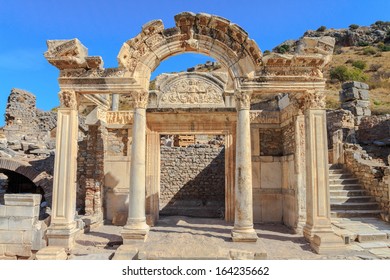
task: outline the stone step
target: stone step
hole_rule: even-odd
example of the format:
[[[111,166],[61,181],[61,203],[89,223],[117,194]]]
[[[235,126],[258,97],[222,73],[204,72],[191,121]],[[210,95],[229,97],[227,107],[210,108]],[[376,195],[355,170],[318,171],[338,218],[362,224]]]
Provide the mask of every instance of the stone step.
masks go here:
[[[334,218],[342,218],[361,217],[376,217],[380,215],[381,214],[381,210],[335,210],[331,211],[331,217]]]
[[[360,184],[330,184],[329,186],[331,191],[334,190],[364,190]]]
[[[348,179],[352,178],[356,179],[350,174],[345,173],[342,173],[338,174],[329,174],[329,178],[330,180],[339,179]]]
[[[355,178],[336,178],[338,179],[333,178],[329,178],[329,181],[330,185],[347,184],[359,184],[359,180]]]
[[[331,196],[330,201],[331,204],[345,203],[354,202],[375,202],[375,201],[374,197],[370,196]]]
[[[329,174],[345,174],[345,171],[342,169],[331,169],[333,170],[329,170]]]
[[[331,198],[337,196],[344,196],[351,197],[362,196],[366,196],[368,192],[367,191],[362,189],[352,190],[340,190],[336,189],[334,190],[330,189],[330,196]]]
[[[330,205],[331,211],[334,210],[378,210],[378,203],[376,202],[347,202],[343,203],[335,203]]]

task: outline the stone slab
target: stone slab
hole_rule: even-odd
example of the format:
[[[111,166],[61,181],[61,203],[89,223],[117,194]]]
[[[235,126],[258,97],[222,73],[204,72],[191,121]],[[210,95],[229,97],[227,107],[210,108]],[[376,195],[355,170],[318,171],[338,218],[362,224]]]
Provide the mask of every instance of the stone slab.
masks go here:
[[[315,252],[319,254],[336,254],[341,253],[345,251],[346,247],[341,237],[333,233],[325,233],[321,234],[315,234],[313,237],[310,245]]]
[[[39,194],[5,194],[4,197],[5,205],[10,206],[35,206],[40,204],[41,199],[41,195]]]
[[[109,252],[105,253],[94,254],[78,255],[73,255],[69,256],[68,260],[111,260],[113,257],[114,253],[112,252]]]
[[[369,252],[381,258],[388,259],[390,259],[390,249],[388,248],[377,248],[369,250]]]
[[[134,260],[138,259],[138,257],[139,249],[132,245],[121,245],[116,251],[113,257],[112,256],[112,260]]]
[[[368,249],[381,248],[388,248],[388,243],[384,242],[366,242],[364,243],[358,243],[357,245],[364,249]]]
[[[359,233],[357,238],[359,242],[368,242],[373,241],[386,240],[387,238],[387,234],[385,233],[379,232],[375,232],[377,233]]]
[[[68,258],[65,248],[52,246],[48,246],[50,247],[46,247],[40,250],[36,253],[36,259],[39,260],[65,260]]]

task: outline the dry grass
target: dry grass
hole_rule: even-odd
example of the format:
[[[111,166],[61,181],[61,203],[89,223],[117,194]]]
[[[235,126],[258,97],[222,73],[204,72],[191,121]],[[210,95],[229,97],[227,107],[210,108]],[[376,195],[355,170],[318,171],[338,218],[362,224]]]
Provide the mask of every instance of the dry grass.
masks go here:
[[[380,52],[376,47],[372,47],[377,53],[372,55],[367,55],[365,51],[365,47],[345,47],[335,51],[332,61],[325,72],[325,76],[329,81],[329,70],[334,67],[344,65],[351,67],[352,62],[360,60],[365,62],[367,65],[363,72],[368,76],[368,83],[370,87],[370,91],[371,95],[370,99],[371,103],[371,109],[374,114],[390,114],[390,52]],[[335,109],[340,107],[339,98],[339,92],[341,88],[341,83],[332,81],[327,83],[327,107]]]

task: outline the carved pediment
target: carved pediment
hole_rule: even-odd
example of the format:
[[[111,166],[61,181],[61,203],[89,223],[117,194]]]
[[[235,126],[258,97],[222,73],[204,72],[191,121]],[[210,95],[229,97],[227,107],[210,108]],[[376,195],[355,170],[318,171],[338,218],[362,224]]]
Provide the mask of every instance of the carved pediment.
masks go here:
[[[157,107],[162,108],[176,108],[225,107],[223,95],[227,79],[220,73],[215,76],[209,73],[184,72],[177,74],[164,74],[159,76],[156,81]]]

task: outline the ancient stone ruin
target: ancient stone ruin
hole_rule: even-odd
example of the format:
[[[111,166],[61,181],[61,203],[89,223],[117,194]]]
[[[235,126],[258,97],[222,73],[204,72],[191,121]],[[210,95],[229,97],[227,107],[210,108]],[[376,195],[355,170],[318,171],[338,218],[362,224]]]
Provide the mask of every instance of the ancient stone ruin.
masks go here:
[[[326,112],[325,104],[323,68],[331,61],[335,40],[329,37],[302,38],[293,54],[272,53],[264,57],[257,45],[241,27],[223,18],[206,14],[181,13],[175,16],[176,27],[168,28],[159,20],[148,22],[138,35],[124,43],[118,55],[118,68],[104,68],[102,58],[98,56],[88,56],[87,48],[77,39],[65,40],[49,40],[45,59],[59,70],[60,104],[56,114],[37,111],[34,97],[26,92],[11,93],[6,115],[0,162],[4,160],[12,161],[15,166],[3,164],[0,168],[19,172],[21,167],[39,169],[38,158],[43,161],[55,155],[50,191],[30,175],[24,174],[37,186],[41,186],[51,211],[48,225],[27,243],[38,259],[66,259],[66,252],[70,253],[80,232],[105,223],[121,226],[122,245],[116,250],[115,259],[138,255],[134,241],[147,242],[150,227],[155,226],[162,215],[176,215],[219,218],[232,225],[231,238],[232,242],[255,244],[259,240],[253,224],[272,222],[285,225],[305,237],[314,251],[320,254],[345,250],[346,237],[335,231],[330,218],[339,216],[340,205],[333,200],[334,189],[330,183],[341,179],[333,177],[343,164],[370,189],[370,193],[379,203],[375,213],[389,220],[389,178],[388,163],[383,162],[383,176],[374,175],[375,186],[364,179],[364,163],[355,155],[363,126],[369,129],[368,90],[366,85],[354,82],[344,85],[340,97],[343,102],[343,110]],[[159,75],[150,90],[150,75],[165,58],[184,52],[202,53],[215,58],[222,66],[212,72],[193,71]],[[28,205],[33,226],[37,227],[38,195],[29,195]],[[23,203],[23,195],[7,194],[0,210]],[[8,254],[18,255],[6,239],[0,242]],[[0,228],[9,235],[11,228]],[[23,157],[19,167],[14,162]],[[126,109],[120,101],[126,100]]]

